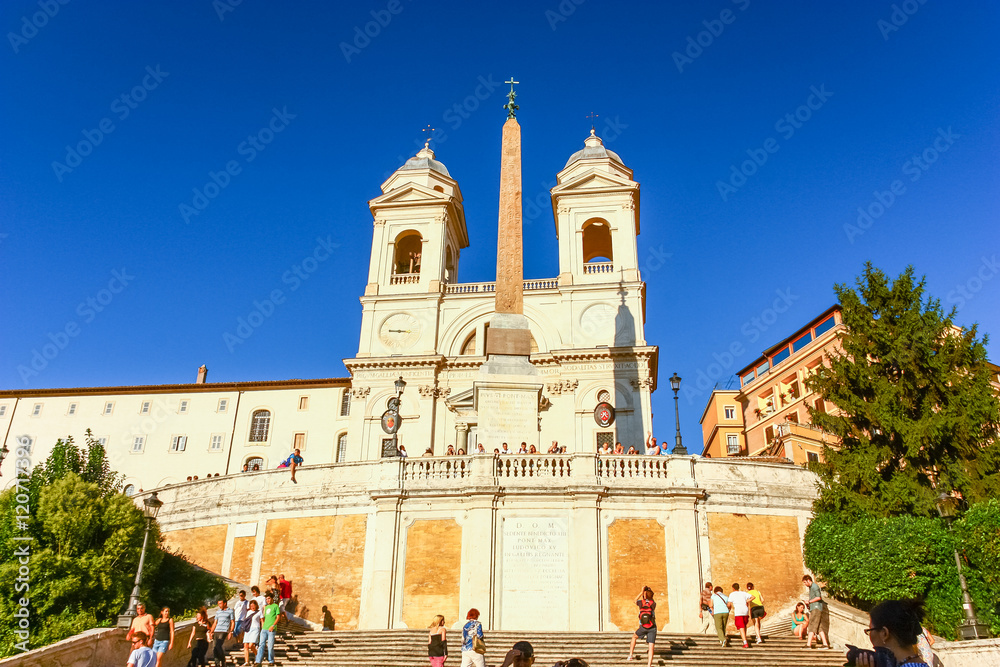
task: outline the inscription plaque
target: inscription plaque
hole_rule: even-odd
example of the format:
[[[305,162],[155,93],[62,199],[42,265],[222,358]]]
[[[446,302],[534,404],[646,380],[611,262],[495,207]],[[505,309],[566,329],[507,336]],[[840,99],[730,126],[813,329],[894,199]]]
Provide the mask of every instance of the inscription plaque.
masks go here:
[[[566,630],[569,621],[568,533],[565,519],[552,517],[506,518],[503,523],[502,542],[503,546],[502,577],[503,584],[501,624],[502,630]]]

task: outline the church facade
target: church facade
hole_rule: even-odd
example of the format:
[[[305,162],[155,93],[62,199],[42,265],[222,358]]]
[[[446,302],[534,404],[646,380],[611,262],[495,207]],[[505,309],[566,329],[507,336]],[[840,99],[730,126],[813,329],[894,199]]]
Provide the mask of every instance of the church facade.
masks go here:
[[[658,627],[671,631],[696,631],[703,582],[755,581],[774,610],[799,595],[802,570],[801,543],[816,488],[812,473],[787,463],[643,455],[645,435],[653,430],[649,399],[657,384],[658,352],[644,337],[645,286],[638,269],[639,187],[629,168],[592,133],[560,172],[551,193],[559,251],[559,275],[548,279],[523,281],[523,342],[530,337],[532,419],[538,423],[523,440],[535,453],[494,454],[502,446],[492,428],[481,428],[482,367],[498,357],[493,283],[457,283],[461,250],[470,244],[459,185],[427,146],[391,175],[372,202],[373,238],[357,354],[344,360],[351,377],[277,382],[208,383],[203,366],[195,384],[0,392],[0,421],[10,448],[28,442],[34,463],[44,460],[56,438],[93,428],[137,500],[154,489],[164,504],[158,518],[165,545],[206,568],[248,584],[259,584],[272,574],[283,574],[295,583],[294,613],[316,623],[327,606],[341,629],[425,628],[436,613],[458,626],[473,606],[488,630],[628,630],[636,624],[635,598],[646,585],[656,590]],[[307,460],[292,482],[288,471],[275,468],[297,446]],[[598,446],[619,442],[639,455],[598,455]],[[386,412],[398,406],[396,443],[386,431]],[[409,456],[395,457],[397,443]],[[547,453],[554,440],[561,452]]]

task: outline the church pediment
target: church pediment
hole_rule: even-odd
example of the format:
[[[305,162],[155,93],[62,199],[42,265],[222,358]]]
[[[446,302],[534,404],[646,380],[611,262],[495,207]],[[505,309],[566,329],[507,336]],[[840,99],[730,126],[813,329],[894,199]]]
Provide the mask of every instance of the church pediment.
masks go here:
[[[445,400],[445,404],[449,411],[462,415],[474,415],[476,412],[474,404],[474,394],[473,387],[469,389],[451,396]]]
[[[623,189],[637,189],[638,184],[627,178],[601,171],[588,171],[556,186],[552,191],[553,196],[579,190],[596,191],[619,191]]]
[[[373,207],[399,203],[418,202],[431,202],[445,204],[450,203],[451,197],[442,192],[413,183],[390,191],[369,201],[369,205]]]

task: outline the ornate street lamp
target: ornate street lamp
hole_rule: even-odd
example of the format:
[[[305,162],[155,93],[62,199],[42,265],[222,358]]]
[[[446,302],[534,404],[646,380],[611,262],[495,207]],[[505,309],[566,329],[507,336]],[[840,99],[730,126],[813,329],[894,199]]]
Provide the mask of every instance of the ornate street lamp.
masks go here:
[[[989,633],[987,625],[980,622],[976,616],[972,600],[969,594],[966,580],[962,571],[961,558],[957,547],[954,554],[958,575],[963,597],[963,607],[965,615],[965,621],[958,627],[960,639],[968,639],[989,638]],[[956,498],[942,491],[937,498],[936,508],[939,514],[946,522],[949,532],[952,533],[952,523],[955,518],[955,508]]]
[[[158,498],[156,492],[152,492],[143,502],[146,525],[144,539],[133,590],[130,597],[128,610],[118,617],[118,627],[128,628],[132,620],[136,615],[136,609],[138,604],[146,549],[151,526],[163,504]]]
[[[396,394],[398,409],[401,409],[401,397],[405,388],[406,383],[401,375],[394,383]],[[393,450],[395,455],[399,456],[400,453],[398,447],[398,426],[401,426],[401,420],[393,434]]]
[[[6,444],[3,444],[2,449],[0,449],[0,466],[2,466],[2,463],[9,453],[9,449]],[[2,472],[0,472],[0,476],[2,476]]]
[[[672,377],[669,378],[672,389],[675,395],[675,417],[676,429],[675,446],[671,453],[675,455],[688,455],[688,452],[682,444],[682,440],[679,422],[678,394],[681,382],[681,378],[675,371]]]

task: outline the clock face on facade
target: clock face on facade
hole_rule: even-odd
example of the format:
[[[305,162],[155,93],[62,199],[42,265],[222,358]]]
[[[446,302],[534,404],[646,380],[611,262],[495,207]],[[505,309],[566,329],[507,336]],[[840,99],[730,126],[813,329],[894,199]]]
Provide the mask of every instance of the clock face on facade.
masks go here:
[[[580,320],[580,329],[584,336],[588,339],[605,343],[613,343],[616,331],[616,319],[619,311],[613,306],[606,303],[598,303],[588,307],[582,314]]]
[[[386,318],[379,329],[379,337],[384,346],[391,350],[404,350],[413,346],[419,338],[420,332],[419,322],[414,316],[407,313],[395,313]]]

